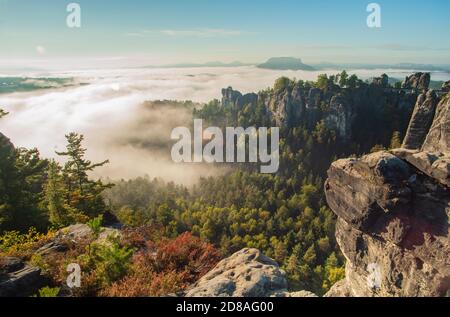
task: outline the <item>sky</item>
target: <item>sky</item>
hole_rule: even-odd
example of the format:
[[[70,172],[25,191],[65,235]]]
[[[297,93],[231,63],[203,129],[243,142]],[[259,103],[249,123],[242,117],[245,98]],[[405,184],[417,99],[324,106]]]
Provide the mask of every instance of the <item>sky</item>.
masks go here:
[[[302,58],[305,63],[331,62],[336,63],[370,63],[374,64],[407,62],[429,64],[450,64],[450,42],[446,40],[450,27],[450,0],[376,0],[381,8],[381,28],[368,28],[366,21],[369,14],[366,10],[367,5],[374,1],[362,0],[275,0],[127,0],[80,0],[76,1],[54,0],[0,0],[0,69],[16,63],[22,65],[40,65],[45,62],[69,66],[79,64],[122,66],[160,65],[173,63],[223,61],[261,62],[273,56],[290,56]],[[69,28],[66,23],[67,13],[66,8],[70,2],[77,2],[81,8],[81,28]]]

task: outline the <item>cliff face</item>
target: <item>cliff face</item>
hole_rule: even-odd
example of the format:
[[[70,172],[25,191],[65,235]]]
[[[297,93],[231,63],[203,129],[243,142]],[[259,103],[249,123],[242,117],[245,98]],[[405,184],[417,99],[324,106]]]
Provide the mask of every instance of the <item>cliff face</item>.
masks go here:
[[[408,89],[410,89],[427,90],[429,86],[431,77],[429,73],[417,73],[406,77],[404,82],[402,83],[402,87]]]
[[[336,284],[326,296],[447,296],[450,289],[450,245],[449,226],[450,204],[450,93],[443,97],[436,107],[433,94],[429,92],[418,98],[404,143],[404,148],[370,154],[359,159],[345,159],[334,162],[328,172],[328,179],[325,185],[325,191],[328,204],[338,217],[336,232],[337,241],[346,259],[346,279]]]
[[[389,78],[385,75],[379,78],[375,78],[371,84],[358,83],[357,87],[349,88],[343,88],[330,83],[326,89],[312,88],[296,83],[284,88],[263,93],[257,95],[252,93],[244,95],[230,87],[222,90],[222,106],[231,109],[236,113],[248,105],[254,106],[259,104],[264,106],[272,122],[277,126],[290,128],[305,123],[307,127],[314,128],[319,121],[323,120],[329,130],[333,130],[343,140],[351,140],[355,128],[355,124],[361,114],[366,114],[367,109],[376,113],[376,118],[382,118],[385,112],[394,109],[404,115],[409,116],[419,95],[419,90],[410,88],[414,86],[427,87],[426,74],[414,74],[410,80],[413,84],[408,84],[409,91],[398,90],[387,87]],[[425,95],[421,103],[436,105],[435,99],[431,100]]]

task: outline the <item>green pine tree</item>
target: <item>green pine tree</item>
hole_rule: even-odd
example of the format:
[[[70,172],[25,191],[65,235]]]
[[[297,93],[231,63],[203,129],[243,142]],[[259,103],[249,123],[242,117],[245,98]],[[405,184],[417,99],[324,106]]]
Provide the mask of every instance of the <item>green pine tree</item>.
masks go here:
[[[103,198],[101,195],[104,190],[113,186],[109,184],[105,184],[100,180],[94,181],[89,179],[88,173],[110,162],[107,160],[94,164],[85,158],[86,149],[81,146],[84,139],[83,135],[79,135],[75,133],[71,133],[65,137],[68,143],[65,152],[56,152],[58,155],[67,157],[68,159],[62,170],[62,175],[67,191],[67,201],[70,206],[81,211],[86,215],[91,218],[95,217],[104,212],[106,208]]]
[[[49,213],[49,220],[52,225],[56,227],[60,227],[67,226],[76,222],[85,222],[88,217],[83,216],[82,212],[70,206],[65,198],[68,196],[67,189],[60,173],[61,168],[54,160],[49,164],[48,171],[48,176],[46,185],[44,189],[45,196],[44,201]]]

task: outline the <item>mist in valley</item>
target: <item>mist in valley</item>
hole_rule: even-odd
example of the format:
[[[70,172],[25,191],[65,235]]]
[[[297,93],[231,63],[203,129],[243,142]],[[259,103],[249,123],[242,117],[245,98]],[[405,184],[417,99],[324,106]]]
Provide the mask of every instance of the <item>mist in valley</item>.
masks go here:
[[[315,80],[322,71],[275,71],[259,69],[252,67],[230,67],[225,68],[141,69],[125,69],[59,72],[55,73],[29,73],[16,75],[31,78],[73,78],[73,85],[67,86],[63,85],[48,89],[38,89],[30,91],[0,94],[0,105],[11,114],[1,120],[0,131],[9,137],[16,146],[39,149],[43,157],[60,159],[54,152],[64,150],[66,141],[64,135],[70,132],[84,134],[88,160],[95,162],[109,159],[111,163],[96,170],[94,176],[115,179],[126,179],[147,175],[187,185],[195,183],[199,177],[218,175],[226,170],[216,165],[200,164],[177,164],[171,161],[170,148],[176,141],[170,139],[171,130],[178,126],[192,126],[192,105],[174,101],[192,100],[198,106],[213,99],[221,99],[221,88],[230,86],[242,92],[255,92],[273,85],[274,80],[281,76],[306,80]],[[391,77],[401,78],[412,72],[393,70],[357,70],[353,72],[363,79],[386,72]],[[443,74],[432,74],[434,80],[442,80]],[[167,100],[162,102],[148,102],[157,100]],[[338,73],[337,69],[328,73]]]

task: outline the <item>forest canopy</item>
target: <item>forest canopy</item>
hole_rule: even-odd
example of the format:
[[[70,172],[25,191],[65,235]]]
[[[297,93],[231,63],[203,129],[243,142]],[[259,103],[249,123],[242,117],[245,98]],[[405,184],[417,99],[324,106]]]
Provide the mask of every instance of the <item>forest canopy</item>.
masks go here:
[[[291,290],[309,290],[322,295],[336,282],[344,277],[344,259],[339,250],[334,235],[335,217],[326,204],[323,189],[327,169],[334,160],[351,155],[360,155],[381,148],[397,147],[406,128],[408,114],[387,104],[384,108],[374,109],[372,105],[363,103],[356,113],[358,119],[353,129],[359,129],[350,140],[343,140],[334,130],[329,128],[324,119],[329,110],[324,103],[318,108],[314,122],[300,121],[280,132],[280,168],[277,174],[260,174],[255,166],[250,164],[237,164],[225,175],[203,178],[194,186],[188,187],[144,176],[134,179],[105,182],[91,178],[91,172],[109,161],[93,163],[86,158],[87,149],[83,147],[84,136],[74,133],[66,134],[66,150],[55,153],[63,160],[64,164],[41,157],[38,149],[17,148],[0,132],[0,253],[11,249],[12,241],[36,241],[55,230],[76,223],[89,223],[107,213],[113,213],[126,228],[137,230],[145,227],[158,228],[158,241],[186,242],[193,248],[200,243],[205,243],[199,251],[211,256],[208,269],[220,258],[246,247],[258,248],[269,257],[274,258],[287,273]],[[271,127],[273,120],[262,103],[246,104],[239,110],[223,107],[219,101],[213,100],[202,107],[193,110],[193,116],[216,126]],[[150,260],[144,256],[132,265],[129,253],[133,245],[114,244],[112,250],[89,250],[90,262],[86,264],[93,272],[103,267],[105,261],[121,261],[125,263],[111,279],[109,275],[99,284],[111,287],[105,294],[138,293],[127,288],[126,279],[140,280],[140,275],[127,275],[134,265],[142,265]],[[315,83],[283,77],[275,81],[274,86],[259,93],[265,95],[291,89],[296,86],[306,89],[316,88],[326,91],[336,87],[346,88],[340,94],[349,94],[364,82],[353,75],[348,75],[345,71],[336,75],[320,75]],[[175,267],[170,284],[179,286],[193,281],[193,272],[187,280],[181,280]],[[167,272],[159,270],[157,264],[151,271],[159,282]],[[145,294],[157,294],[158,283]],[[0,118],[8,114],[0,110]]]

